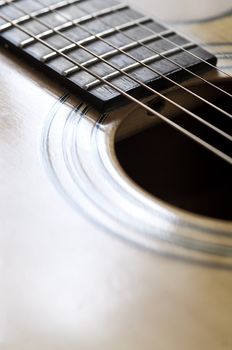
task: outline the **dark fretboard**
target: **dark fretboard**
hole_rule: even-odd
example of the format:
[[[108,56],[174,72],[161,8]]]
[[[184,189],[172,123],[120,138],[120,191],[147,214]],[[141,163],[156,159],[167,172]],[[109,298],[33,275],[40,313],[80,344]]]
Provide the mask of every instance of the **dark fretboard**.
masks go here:
[[[215,63],[215,58],[209,53],[168,29],[128,7],[127,5],[110,0],[37,0],[0,1],[0,38],[23,55],[36,63],[42,69],[47,69],[50,73],[55,75],[67,86],[74,89],[96,106],[102,108],[114,106],[123,100],[122,94],[104,81],[97,79],[100,77],[122,90],[136,96],[141,96],[145,94],[145,89],[137,82],[140,81],[161,90],[171,83],[159,74],[167,76],[179,81],[186,78],[186,71],[179,66],[195,71],[201,70],[207,67],[201,59]],[[144,64],[154,69],[151,70],[140,63]],[[124,73],[131,74],[127,77]]]

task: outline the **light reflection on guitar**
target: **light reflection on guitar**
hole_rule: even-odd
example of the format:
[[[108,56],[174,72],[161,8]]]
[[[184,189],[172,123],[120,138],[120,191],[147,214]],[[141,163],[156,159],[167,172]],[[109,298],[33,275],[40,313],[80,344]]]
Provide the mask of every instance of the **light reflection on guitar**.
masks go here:
[[[77,97],[64,95],[64,89],[3,48],[1,52],[0,127],[1,192],[0,249],[1,283],[0,290],[0,348],[5,349],[92,349],[152,349],[230,349],[232,345],[231,328],[231,262],[231,238],[232,232],[231,221],[206,217],[191,213],[154,197],[142,189],[126,174],[115,155],[115,136],[119,142],[129,136],[154,126],[154,119],[142,110],[131,105],[104,115],[91,109]],[[207,18],[207,9],[210,18],[229,10],[228,2],[211,2],[210,8],[204,7],[206,15],[202,14],[200,23],[192,23],[189,13],[181,18],[175,27],[200,42],[219,58],[218,66],[230,74],[232,63],[231,34],[231,16],[227,15],[216,20],[201,20]],[[231,90],[231,79],[221,74],[209,73],[203,76],[215,83],[220,80]],[[160,14],[165,13],[166,1],[162,6],[156,1],[150,4],[151,9],[156,15],[156,6],[160,6]],[[177,96],[182,99],[181,90],[167,91],[166,96]],[[202,87],[195,80],[187,83],[197,89]],[[173,21],[169,14],[165,20]]]

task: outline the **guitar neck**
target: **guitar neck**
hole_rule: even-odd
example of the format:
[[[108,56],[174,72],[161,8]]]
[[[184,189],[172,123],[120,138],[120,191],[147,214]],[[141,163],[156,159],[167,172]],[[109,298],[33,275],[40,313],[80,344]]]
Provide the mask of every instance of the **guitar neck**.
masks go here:
[[[144,84],[154,87],[158,90],[162,90],[170,85],[170,81],[164,78],[168,76],[179,81],[187,79],[186,69],[197,71],[210,68],[204,62],[216,63],[215,57],[195,44],[147,17],[123,4],[111,0],[103,1],[90,0],[86,1],[76,0],[63,1],[45,0],[36,2],[20,1],[0,1],[0,39],[15,49],[22,55],[38,66],[40,70],[46,71],[57,78],[61,83],[77,92],[91,103],[101,109],[111,108],[125,102],[125,93],[130,94],[139,98],[145,95]]]

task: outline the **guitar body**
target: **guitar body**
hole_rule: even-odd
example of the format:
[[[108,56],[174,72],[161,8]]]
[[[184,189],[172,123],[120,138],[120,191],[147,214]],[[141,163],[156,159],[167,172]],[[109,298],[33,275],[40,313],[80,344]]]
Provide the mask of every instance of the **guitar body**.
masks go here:
[[[120,160],[119,153],[125,156],[124,146],[127,140],[156,126],[157,122],[146,112],[132,104],[105,114],[98,112],[75,95],[71,95],[57,82],[44,75],[2,46],[0,54],[1,69],[0,74],[0,182],[1,186],[0,211],[0,350],[59,349],[123,349],[162,349],[215,350],[232,348],[232,224],[228,218],[212,217],[186,209],[153,195],[128,174]],[[204,44],[207,50],[218,56],[218,67],[232,74],[232,57],[231,38],[232,30],[230,1],[195,1],[193,5],[177,0],[178,6],[166,0],[161,3],[157,0],[146,3],[147,12],[173,23],[176,29]],[[220,86],[231,86],[231,79],[219,72],[212,71],[203,76],[211,82],[220,82]],[[202,88],[202,83],[194,79],[185,86],[194,86],[195,91]],[[182,96],[180,89],[163,91],[168,96]],[[152,160],[153,149],[147,156],[153,168],[160,166]],[[217,205],[227,208],[229,214],[231,202]],[[200,16],[193,9],[202,7]],[[171,9],[167,16],[167,7]]]

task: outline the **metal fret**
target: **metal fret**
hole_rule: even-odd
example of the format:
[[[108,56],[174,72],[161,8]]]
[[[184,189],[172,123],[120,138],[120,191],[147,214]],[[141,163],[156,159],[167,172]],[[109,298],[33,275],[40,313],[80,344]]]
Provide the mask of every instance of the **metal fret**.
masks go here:
[[[157,54],[150,57],[144,59],[139,62],[136,62],[132,64],[121,69],[122,72],[127,72],[135,69],[141,67],[141,63],[144,64],[152,63],[155,61],[160,59],[160,56]],[[183,45],[178,48],[173,48],[175,49],[168,50],[163,53],[166,57],[167,56],[173,55],[179,52],[184,48],[186,49],[190,49],[197,46],[193,43],[190,43]],[[115,71],[107,75],[101,77],[105,80],[107,80],[112,79],[121,75],[121,71]],[[97,79],[90,83],[85,85],[85,87],[87,90],[92,88],[95,87],[101,83],[101,81]]]
[[[113,56],[118,54],[118,50],[115,49],[111,51],[101,55],[99,55],[99,58],[95,57],[86,61],[82,63],[81,62],[81,66],[86,67],[90,66],[100,61],[103,59],[109,58]],[[66,70],[62,73],[66,76],[70,75],[74,73],[79,70],[79,67],[75,66],[72,67]],[[120,49],[127,50],[133,46],[134,48],[134,43],[133,43],[120,47]]]
[[[84,1],[85,0],[70,0],[70,4],[68,1],[63,1],[59,3],[44,8],[30,13],[13,20],[12,22],[8,22],[4,27],[0,26],[0,32],[4,30],[8,29],[16,24],[20,24],[31,19],[31,16],[36,17],[50,13],[54,12],[53,11],[72,4],[72,3]],[[128,8],[128,5],[124,4],[118,4],[113,6],[96,11],[94,13],[86,15],[80,18],[70,21],[69,21],[63,25],[57,27],[62,30],[62,26],[67,26],[66,28],[70,27],[73,25],[86,22],[86,21],[94,19],[97,15],[97,17],[113,13],[113,12],[122,10]],[[6,3],[5,1],[3,5],[7,5],[7,1]],[[32,41],[32,42],[35,41],[34,37]]]
[[[122,4],[114,6],[105,9],[97,11],[89,15],[82,16],[81,18],[78,18],[67,22],[61,25],[57,26],[52,29],[44,31],[44,32],[37,35],[36,38],[31,37],[26,40],[22,41],[20,44],[21,47],[24,47],[36,41],[37,38],[41,38],[41,39],[53,34],[55,30],[62,31],[63,31],[72,27],[78,24],[81,24],[91,20],[95,19],[96,16],[99,16],[108,15],[116,11],[120,11],[129,7],[126,5],[120,5]],[[128,22],[128,26],[132,26],[138,23],[144,23],[149,20],[148,19],[147,17],[142,17],[141,19]],[[123,25],[121,26],[117,26],[121,28],[119,29],[124,29]],[[117,29],[113,29],[114,33]],[[79,0],[77,1],[81,1],[83,0]],[[0,26],[0,30],[1,32],[1,28]],[[17,23],[19,22],[14,22]],[[6,29],[8,28],[3,28]]]
[[[23,26],[19,25],[7,16],[1,15],[2,18],[7,20],[16,29],[34,38],[35,43],[22,50],[33,58],[35,62],[39,60],[41,61],[41,57],[45,56],[55,51],[58,57],[57,61],[58,67],[53,60],[45,66],[58,75],[62,67],[62,62],[58,61],[60,56],[62,57],[63,61],[72,63],[81,69],[77,72],[72,74],[62,80],[74,88],[78,86],[83,91],[87,91],[86,88],[91,89],[91,92],[86,92],[85,94],[100,106],[102,106],[119,99],[120,95],[125,96],[124,92],[136,89],[136,88],[146,86],[147,88],[146,82],[154,82],[159,80],[160,76],[159,72],[155,74],[149,68],[139,67],[146,62],[152,62],[161,57],[158,54],[151,57],[147,57],[148,55],[146,51],[144,55],[139,54],[139,56],[145,59],[137,59],[136,56],[139,52],[136,48],[132,49],[136,52],[134,62],[133,61],[133,57],[129,60],[125,51],[121,50],[122,53],[117,55],[111,60],[105,60],[100,58],[101,54],[106,53],[106,48],[112,46],[115,50],[109,50],[113,52],[113,56],[116,52],[121,52],[117,49],[120,45],[120,38],[116,39],[116,46],[114,45],[107,44],[107,41],[99,40],[102,38],[98,36],[99,42],[95,39],[92,45],[91,40],[93,39],[98,23],[95,17],[103,16],[108,9],[117,8],[122,6],[117,4],[100,11],[99,10],[97,16],[95,12],[84,16],[85,21],[90,24],[90,28],[94,28],[94,30],[90,30],[89,33],[88,38],[91,37],[89,48],[80,44],[79,45],[72,39],[70,39],[71,45],[78,46],[83,52],[87,52],[90,57],[87,57],[80,52],[75,51],[72,58],[72,50],[70,57],[62,52],[62,47],[57,49],[59,36],[60,35],[64,42],[70,38],[66,35],[64,35],[59,31],[55,31],[51,28],[57,27],[57,25],[50,25],[55,23],[53,16],[47,16],[45,21],[39,21],[41,24],[45,22],[46,32],[49,38],[46,42],[35,36],[39,33],[34,34],[29,31]],[[124,21],[131,17],[137,20],[142,16],[135,12],[129,10],[122,13],[122,16],[118,16],[106,17],[104,33],[109,25],[125,25]],[[165,75],[171,76],[172,72],[176,74],[178,69],[163,59],[158,62],[158,71],[163,72],[162,75],[165,79]],[[4,40],[14,45],[19,45],[18,41],[12,35],[10,30],[0,35]],[[198,48],[204,58],[208,60],[213,60],[212,56]],[[185,60],[184,64],[191,67],[199,64],[199,61],[191,62]],[[82,61],[83,65],[78,62],[78,58],[74,56],[79,53],[86,58]],[[132,38],[132,44],[126,44],[127,50],[131,49],[134,46]],[[126,70],[133,70],[133,74],[131,76],[126,73]],[[92,64],[92,69],[87,69],[84,65]],[[57,12],[54,14],[62,18],[62,13]],[[161,28],[164,27],[158,25],[158,32],[162,32]],[[134,79],[133,75],[138,75],[140,80]],[[51,40],[49,36],[49,30],[56,35],[51,35]],[[111,79],[114,78],[113,85],[107,79]],[[92,61],[92,54],[97,61]],[[124,4],[122,9],[126,9],[128,8]],[[59,22],[67,25],[67,23],[62,23],[62,19],[57,21]],[[112,61],[116,61],[116,65],[111,63]],[[126,43],[126,40],[122,40],[122,43]],[[99,87],[99,81],[103,84]],[[98,63],[98,58],[102,62]],[[111,75],[116,73],[116,70],[118,75]],[[70,51],[73,47],[69,46]],[[69,21],[68,23],[73,23],[73,21]],[[180,46],[179,48],[180,52],[182,49]],[[108,78],[104,80],[103,76]],[[89,19],[96,21],[88,21]],[[117,60],[117,56],[121,62]],[[165,64],[161,64],[165,61]],[[96,84],[96,90],[94,88]],[[54,41],[55,45],[52,44]],[[101,43],[105,42],[104,45]],[[120,66],[119,69],[116,67]],[[140,86],[138,83],[139,80]]]
[[[36,11],[31,13],[30,14],[34,16],[39,16],[46,13],[52,12],[52,11],[60,9],[79,2],[83,1],[85,0],[64,0],[59,2],[46,7],[41,9],[41,10]]]
[[[57,10],[75,3],[83,1],[84,0],[65,0],[61,1],[52,5],[44,7],[38,10],[28,13],[28,15],[24,15],[14,20],[12,26],[15,22],[15,24],[19,24],[27,20],[30,20],[30,16],[34,16],[37,17],[51,12],[55,10]],[[8,5],[9,1],[4,0],[6,1],[2,1],[2,6],[4,5]],[[12,2],[14,1],[10,1],[11,3]]]
[[[72,27],[73,27],[73,25],[69,23],[71,22],[67,22],[63,24],[55,27],[53,29],[49,29],[43,32],[36,35],[35,38],[32,37],[25,40],[20,43],[20,47],[23,48],[28,45],[33,44],[31,43],[36,42],[37,38],[41,38],[42,39],[48,37],[53,34],[54,34],[54,31],[65,31],[63,30],[68,29]]]
[[[0,33],[6,30],[10,27],[12,27],[8,24],[10,23],[8,22],[5,23],[0,25]]]
[[[121,50],[126,51],[133,48],[138,47],[142,43],[147,43],[154,40],[158,38],[158,35],[152,35],[150,36],[145,38],[140,40],[141,41],[134,41],[126,45],[121,46],[117,49],[114,49],[106,53],[99,56],[99,58],[95,58],[95,57],[82,63],[81,65],[86,66],[92,65],[93,64],[97,62],[103,58],[109,58],[113,56],[118,54],[120,49]],[[74,66],[70,68],[65,70],[63,73],[66,76],[71,74],[74,73],[79,70],[79,68]],[[169,30],[162,32],[162,35],[167,36],[172,34],[174,33],[170,30]]]
[[[112,34],[116,33],[118,29],[123,28],[123,29],[132,27],[139,23],[144,23],[148,21],[147,17],[143,17],[138,20],[131,21],[127,23],[117,27],[111,28],[102,32],[95,34],[96,35],[91,35],[84,39],[77,41],[76,44],[72,44],[68,45],[60,50],[61,52],[65,52],[69,51],[73,48],[74,48],[80,44],[86,44],[92,42],[109,35]],[[42,58],[43,62],[45,62],[57,56],[57,52],[54,52],[50,54],[43,57]],[[169,30],[163,32],[163,35],[168,36],[166,35],[170,35],[174,32]],[[154,37],[154,39],[159,36],[155,35],[153,35],[149,37]],[[87,30],[86,33],[88,33]]]
[[[85,69],[79,65],[84,70],[81,70],[82,76],[81,75],[82,80],[80,82],[80,76],[77,75],[69,80],[73,81],[77,85],[84,88],[86,90],[94,87],[92,84],[96,81],[98,86],[100,80],[103,84],[103,90],[101,91],[97,89],[89,93],[89,95],[93,96],[97,99],[105,103],[109,101],[112,101],[117,94],[127,97],[131,101],[133,101],[150,111],[155,115],[157,115],[171,125],[175,125],[176,128],[181,131],[186,135],[191,136],[194,140],[199,141],[199,138],[189,132],[178,125],[175,124],[167,118],[154,111],[147,106],[135,99],[131,95],[127,93],[130,89],[134,92],[135,87],[144,88],[148,91],[162,97],[167,101],[179,107],[180,109],[185,110],[185,108],[177,104],[173,101],[166,98],[160,93],[158,93],[156,89],[152,89],[150,86],[151,81],[158,80],[156,79],[160,76],[158,71],[154,79],[154,76],[149,69],[149,65],[147,71],[142,77],[141,75],[141,71],[144,72],[144,68],[140,67],[141,64],[146,62],[152,58],[151,56],[145,60],[137,61],[139,65],[139,69],[141,80],[136,78],[136,74],[128,75],[126,72],[125,74],[127,66],[121,69],[117,69],[117,67],[114,67],[119,73],[120,76],[122,72],[122,76],[119,80],[116,76],[112,76],[113,72],[106,75],[102,76],[102,71],[100,71],[100,76],[98,73],[99,67],[94,66],[92,70]],[[220,156],[231,163],[231,159],[225,154],[216,149],[212,146],[204,142],[207,147],[215,153],[220,154]],[[59,54],[59,51],[52,45],[47,44],[44,40],[38,40],[39,43],[55,51]],[[169,76],[172,72],[176,74],[177,69],[172,67],[167,69],[167,63],[165,69],[165,74]],[[22,30],[26,34],[34,36],[30,31],[24,30],[22,26],[15,26],[18,30]],[[192,62],[186,62],[184,58],[184,63],[189,65],[192,69],[193,64],[198,65],[199,63],[198,61]],[[91,81],[91,83],[85,83],[86,76],[91,78],[95,77],[95,81]],[[197,119],[203,120],[199,117],[190,112],[188,113]],[[211,56],[204,52],[208,60],[214,59]],[[12,20],[5,16],[1,16],[7,20],[12,24]],[[105,67],[112,66],[109,62],[105,61]],[[114,78],[113,85],[107,80]],[[138,68],[131,64],[129,68],[132,69]],[[63,55],[62,57],[69,60],[69,58],[67,55]],[[168,77],[162,74],[163,79]],[[218,131],[222,131],[216,128],[212,127]],[[100,63],[103,65],[104,60]],[[179,47],[182,51],[183,47]],[[85,51],[86,49],[84,46],[83,48]],[[202,145],[204,143],[200,140]],[[148,81],[149,85],[146,85]],[[113,94],[111,93],[113,88]],[[159,57],[161,55],[156,55]],[[174,83],[176,81],[171,81]],[[12,42],[14,43],[11,37]],[[150,75],[148,74],[150,71]],[[103,95],[103,91],[105,94]]]
[[[95,34],[95,36],[99,36],[103,37],[112,34],[116,33],[119,30],[123,30],[128,29],[140,24],[144,24],[149,21],[152,21],[146,16],[140,18],[135,20],[129,21],[127,23],[114,27],[108,29],[101,32]],[[70,28],[75,27],[76,24],[81,24],[82,20],[74,19],[76,20],[66,22],[62,25],[55,27],[54,28],[50,30],[46,30],[46,31],[37,35],[36,38],[41,38],[41,39],[53,34],[55,30],[62,31],[66,30]],[[25,40],[20,43],[20,47],[24,47],[29,44],[30,44],[37,40],[33,38],[29,38],[28,40]],[[84,27],[83,29],[88,33],[85,29]],[[82,22],[86,22],[86,20],[85,20]],[[173,33],[175,32],[171,31],[169,31]],[[88,41],[88,38],[85,39]]]

